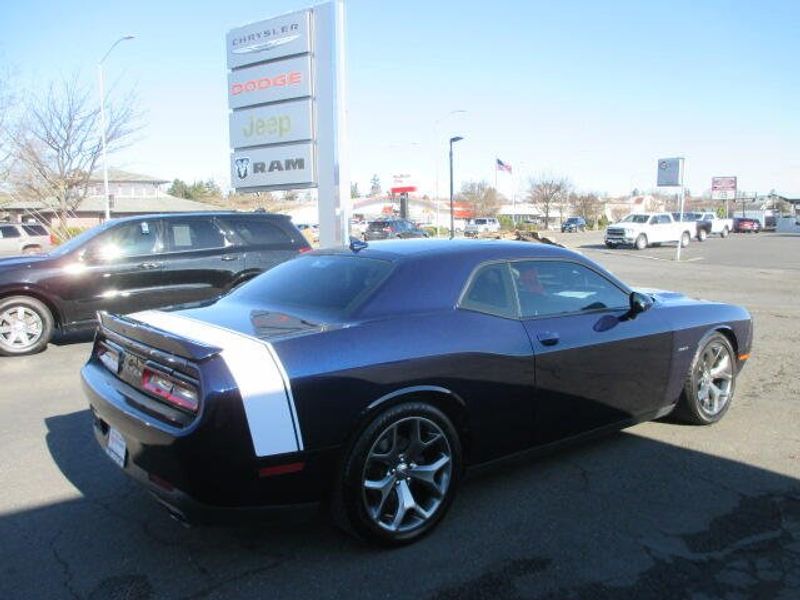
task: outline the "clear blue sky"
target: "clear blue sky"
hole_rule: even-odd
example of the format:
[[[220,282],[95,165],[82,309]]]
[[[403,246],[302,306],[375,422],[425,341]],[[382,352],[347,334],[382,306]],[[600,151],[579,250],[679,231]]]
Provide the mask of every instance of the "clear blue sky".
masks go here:
[[[395,172],[411,172],[425,189],[433,187],[438,149],[441,194],[446,192],[446,147],[436,140],[434,123],[453,109],[468,111],[439,122],[439,135],[463,134],[457,153],[457,179],[494,179],[495,156],[513,165],[518,184],[529,174],[545,172],[568,176],[579,189],[619,194],[654,187],[657,157],[685,155],[687,184],[695,194],[708,188],[713,175],[738,175],[740,190],[800,192],[800,1],[781,1],[493,1],[419,1],[347,0],[348,98],[352,177],[366,191],[371,174],[378,173],[386,187]],[[17,87],[30,87],[78,70],[94,86],[96,62],[119,35],[132,32],[138,38],[117,48],[107,63],[107,75],[121,93],[136,88],[147,113],[147,126],[137,144],[112,160],[121,167],[168,178],[198,179],[212,177],[227,186],[228,158],[224,33],[233,27],[307,6],[303,0],[245,2],[184,0],[119,2],[32,0],[4,4],[0,12],[0,64],[15,70]],[[511,181],[501,174],[500,189],[511,193]]]

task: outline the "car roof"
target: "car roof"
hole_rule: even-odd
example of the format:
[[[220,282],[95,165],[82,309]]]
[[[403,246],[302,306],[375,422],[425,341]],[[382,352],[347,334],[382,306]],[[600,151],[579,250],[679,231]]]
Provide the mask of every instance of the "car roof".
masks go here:
[[[194,212],[166,213],[156,213],[126,217],[115,218],[103,224],[112,224],[151,219],[177,219],[189,217],[204,217],[241,216],[262,218],[281,219],[290,219],[288,215],[278,213],[256,212],[228,211],[198,211]]]
[[[411,260],[421,258],[440,257],[438,258],[456,257],[460,259],[471,259],[479,261],[507,258],[523,258],[580,257],[580,254],[558,246],[542,243],[504,240],[445,239],[427,238],[403,240],[385,240],[369,242],[361,250],[357,250],[359,255],[390,260]],[[319,253],[352,253],[349,248],[320,250]]]

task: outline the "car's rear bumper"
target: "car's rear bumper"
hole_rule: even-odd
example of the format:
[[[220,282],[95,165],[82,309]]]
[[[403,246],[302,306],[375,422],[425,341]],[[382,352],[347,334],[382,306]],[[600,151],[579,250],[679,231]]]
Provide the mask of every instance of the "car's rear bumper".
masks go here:
[[[223,415],[223,409],[214,410],[213,420],[201,415],[197,422],[182,430],[159,422],[151,416],[139,412],[125,401],[125,393],[137,393],[131,387],[116,378],[93,359],[82,370],[83,389],[89,401],[96,440],[103,450],[107,449],[110,427],[119,432],[125,441],[126,453],[122,470],[145,487],[179,519],[194,522],[218,522],[236,518],[240,515],[274,511],[283,512],[292,507],[308,508],[321,500],[329,488],[338,455],[334,451],[293,453],[270,457],[255,457],[248,432],[227,428],[236,420],[234,413]],[[293,472],[264,475],[264,470],[288,464],[295,465],[302,464],[302,468]]]

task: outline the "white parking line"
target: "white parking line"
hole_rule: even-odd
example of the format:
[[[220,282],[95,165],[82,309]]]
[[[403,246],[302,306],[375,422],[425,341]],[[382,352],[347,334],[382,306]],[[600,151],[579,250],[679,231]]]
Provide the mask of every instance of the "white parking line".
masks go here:
[[[640,253],[627,253],[616,251],[584,249],[604,254],[614,256],[621,256],[633,258],[661,261],[674,262],[674,258],[660,257],[642,254]],[[692,257],[694,258],[683,259],[678,262],[692,262],[704,260],[704,257]]]

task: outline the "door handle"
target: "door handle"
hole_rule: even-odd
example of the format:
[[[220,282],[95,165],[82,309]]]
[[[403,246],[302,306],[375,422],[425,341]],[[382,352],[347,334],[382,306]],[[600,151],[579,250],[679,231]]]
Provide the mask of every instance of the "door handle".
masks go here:
[[[141,269],[150,270],[159,268],[161,266],[160,263],[152,262],[143,262],[145,263],[141,263],[137,266]]]
[[[537,338],[539,342],[546,346],[554,346],[559,342],[560,338],[558,333],[554,332],[537,332]]]
[[[223,255],[221,258],[222,261],[234,261],[240,259],[239,255]]]

